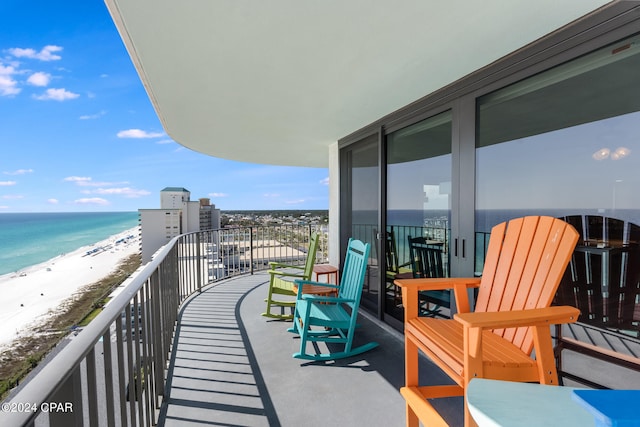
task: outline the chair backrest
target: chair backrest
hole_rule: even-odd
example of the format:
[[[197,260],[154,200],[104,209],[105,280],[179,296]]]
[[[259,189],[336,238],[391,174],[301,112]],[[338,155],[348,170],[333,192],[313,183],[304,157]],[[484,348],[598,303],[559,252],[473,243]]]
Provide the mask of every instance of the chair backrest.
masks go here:
[[[584,232],[584,221],[582,215],[570,215],[565,217],[561,217],[563,220],[573,226],[579,234],[579,243],[584,240],[585,233]]]
[[[393,229],[385,232],[385,266],[387,272],[396,273],[400,272],[398,267],[399,261],[396,242]]]
[[[364,243],[360,240],[350,239],[348,245],[345,257],[344,266],[340,282],[339,297],[353,300],[354,302],[347,304],[353,308],[357,308],[359,305],[367,267],[367,262],[370,250],[370,243]]]
[[[427,243],[426,237],[414,237],[408,236],[409,249],[413,278],[438,278],[445,277],[443,263],[443,251],[441,247],[436,247]]]
[[[586,233],[585,236],[585,240],[589,240],[600,241],[604,240],[604,220],[602,216],[594,215],[585,215],[585,229]]]
[[[310,280],[313,272],[313,268],[316,260],[316,257],[319,240],[319,235],[316,231],[310,235],[309,247],[306,260],[304,269],[303,274],[305,280]]]
[[[573,305],[581,311],[579,321],[595,326],[620,330],[640,336],[640,226],[616,218],[588,215],[583,216],[575,215],[564,219],[587,224],[591,227],[588,234],[597,241],[579,242],[560,284],[554,303],[558,305]]]
[[[625,222],[622,220],[614,218],[592,215],[586,215],[587,237],[588,240],[603,241],[613,241],[621,243],[625,240],[624,229]]]
[[[542,216],[529,216],[510,220],[493,227],[490,237],[485,264],[476,302],[476,311],[487,312],[508,311],[547,307],[550,306],[575,247],[579,234],[571,225],[559,219]],[[533,337],[529,328],[511,328],[493,331],[520,348],[527,354],[531,354],[533,347]]]

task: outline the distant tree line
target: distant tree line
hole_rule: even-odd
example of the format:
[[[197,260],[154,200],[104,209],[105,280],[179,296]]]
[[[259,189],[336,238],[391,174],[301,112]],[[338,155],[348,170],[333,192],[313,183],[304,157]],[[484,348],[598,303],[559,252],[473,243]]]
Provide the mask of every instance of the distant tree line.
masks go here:
[[[228,225],[241,226],[264,225],[271,225],[276,224],[278,220],[285,218],[291,218],[302,221],[307,222],[312,220],[316,220],[322,223],[328,222],[328,210],[226,210],[221,212],[221,227],[223,228]]]

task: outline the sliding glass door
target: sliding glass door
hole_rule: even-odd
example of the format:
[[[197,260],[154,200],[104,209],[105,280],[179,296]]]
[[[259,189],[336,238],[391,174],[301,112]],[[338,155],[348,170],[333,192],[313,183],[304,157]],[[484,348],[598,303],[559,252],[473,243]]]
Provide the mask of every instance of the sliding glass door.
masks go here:
[[[418,277],[425,274],[448,277],[451,235],[452,151],[452,114],[447,111],[387,135],[386,158],[386,190],[385,271],[385,314],[403,320],[403,309],[398,288],[392,282],[397,277]],[[422,266],[415,262],[419,257],[419,249],[436,255],[428,259],[433,260],[433,272],[420,271]],[[429,309],[446,311],[446,307],[438,307],[438,303],[432,303]]]
[[[342,151],[341,170],[341,203],[342,223],[341,243],[342,251],[344,252],[348,238],[355,238],[372,245],[364,287],[361,304],[370,310],[377,313],[380,305],[378,258],[379,207],[380,203],[379,192],[379,177],[380,173],[379,158],[379,134],[374,134],[351,145]],[[345,256],[343,252],[341,259]]]

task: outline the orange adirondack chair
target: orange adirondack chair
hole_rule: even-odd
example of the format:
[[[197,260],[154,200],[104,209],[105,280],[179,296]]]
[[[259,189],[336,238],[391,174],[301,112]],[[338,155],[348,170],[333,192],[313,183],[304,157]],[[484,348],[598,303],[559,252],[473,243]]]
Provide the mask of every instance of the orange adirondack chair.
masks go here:
[[[477,377],[513,381],[554,384],[558,382],[551,337],[551,325],[576,321],[580,312],[575,307],[550,305],[578,239],[577,231],[564,221],[549,217],[529,216],[498,224],[492,229],[482,278],[401,279],[394,282],[401,287],[405,314],[405,354],[406,386],[400,390],[407,403],[407,426],[417,427],[419,420],[429,426],[447,426],[446,422],[426,399],[456,396],[463,396],[470,379]],[[458,310],[453,319],[418,317],[419,291],[438,290],[453,287]],[[455,381],[457,385],[423,386],[418,385],[418,349],[424,353]],[[467,289],[480,286],[474,312],[470,312]],[[476,425],[470,415],[465,400],[465,425]],[[531,354],[535,348],[535,359]]]

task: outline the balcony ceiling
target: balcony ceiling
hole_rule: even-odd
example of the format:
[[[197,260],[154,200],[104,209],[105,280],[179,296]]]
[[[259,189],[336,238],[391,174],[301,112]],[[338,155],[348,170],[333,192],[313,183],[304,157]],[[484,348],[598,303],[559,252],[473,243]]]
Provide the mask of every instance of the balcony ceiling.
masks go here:
[[[278,1],[220,0],[105,0],[115,23],[165,130],[175,141],[193,150],[217,157],[245,162],[316,167],[328,167],[328,144],[502,57],[607,3],[603,0],[490,0],[486,1],[364,0],[282,0]]]

